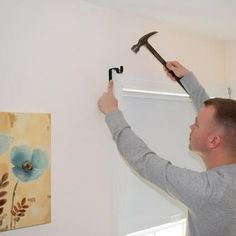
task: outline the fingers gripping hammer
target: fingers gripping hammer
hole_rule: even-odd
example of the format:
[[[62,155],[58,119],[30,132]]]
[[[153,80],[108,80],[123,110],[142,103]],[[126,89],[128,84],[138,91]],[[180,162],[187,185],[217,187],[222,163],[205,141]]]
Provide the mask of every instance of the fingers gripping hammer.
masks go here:
[[[136,53],[138,52],[141,46],[146,46],[146,47],[157,59],[168,71],[176,80],[183,89],[188,93],[186,89],[184,87],[180,81],[181,78],[175,75],[173,71],[169,70],[166,65],[166,62],[154,48],[149,44],[148,39],[148,38],[157,33],[156,31],[152,32],[151,32],[145,35],[139,39],[138,43],[133,46],[132,46],[131,50]]]

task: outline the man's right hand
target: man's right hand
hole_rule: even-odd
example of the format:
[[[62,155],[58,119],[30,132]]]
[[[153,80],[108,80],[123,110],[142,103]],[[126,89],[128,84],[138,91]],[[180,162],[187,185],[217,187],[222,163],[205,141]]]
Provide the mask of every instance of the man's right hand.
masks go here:
[[[169,61],[166,63],[166,67],[170,70],[173,71],[176,76],[180,78],[188,74],[190,71],[187,69],[182,65],[179,62],[175,61]],[[175,77],[174,77],[170,74],[166,68],[164,68],[165,71],[167,75],[171,80],[176,81]]]
[[[110,80],[108,86],[107,92],[102,95],[98,101],[98,106],[101,112],[105,114],[109,113],[110,112],[114,111],[118,109],[118,102],[113,93],[113,82],[114,81]]]

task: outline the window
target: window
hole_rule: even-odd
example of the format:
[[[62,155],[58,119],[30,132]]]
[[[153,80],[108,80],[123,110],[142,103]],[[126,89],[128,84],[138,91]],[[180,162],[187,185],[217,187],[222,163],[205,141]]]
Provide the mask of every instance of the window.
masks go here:
[[[182,220],[170,223],[169,223],[155,227],[137,232],[132,233],[125,236],[174,236],[184,236],[185,234],[186,223],[186,219],[182,219]]]

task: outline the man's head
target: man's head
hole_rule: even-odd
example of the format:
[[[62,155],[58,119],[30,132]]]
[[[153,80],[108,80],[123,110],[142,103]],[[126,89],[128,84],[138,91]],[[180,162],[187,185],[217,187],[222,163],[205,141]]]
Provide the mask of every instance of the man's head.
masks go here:
[[[203,155],[206,155],[218,148],[223,148],[228,155],[236,157],[236,101],[231,99],[217,98],[206,100],[197,117],[195,123],[190,126],[191,130],[190,139],[190,149],[194,151],[198,152]]]
[[[216,122],[222,129],[222,143],[227,150],[231,152],[231,155],[235,155],[236,157],[236,101],[231,99],[218,98],[214,98],[206,101],[204,103],[206,107],[212,106],[215,110],[214,118]]]

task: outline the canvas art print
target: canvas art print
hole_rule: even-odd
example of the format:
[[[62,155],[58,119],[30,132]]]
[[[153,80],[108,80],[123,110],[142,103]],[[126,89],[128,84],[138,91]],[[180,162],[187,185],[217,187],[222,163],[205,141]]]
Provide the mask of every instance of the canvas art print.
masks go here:
[[[50,170],[50,140],[51,119],[50,114],[22,113],[16,113],[0,112],[0,232],[41,224],[49,223],[51,220],[51,193]]]

